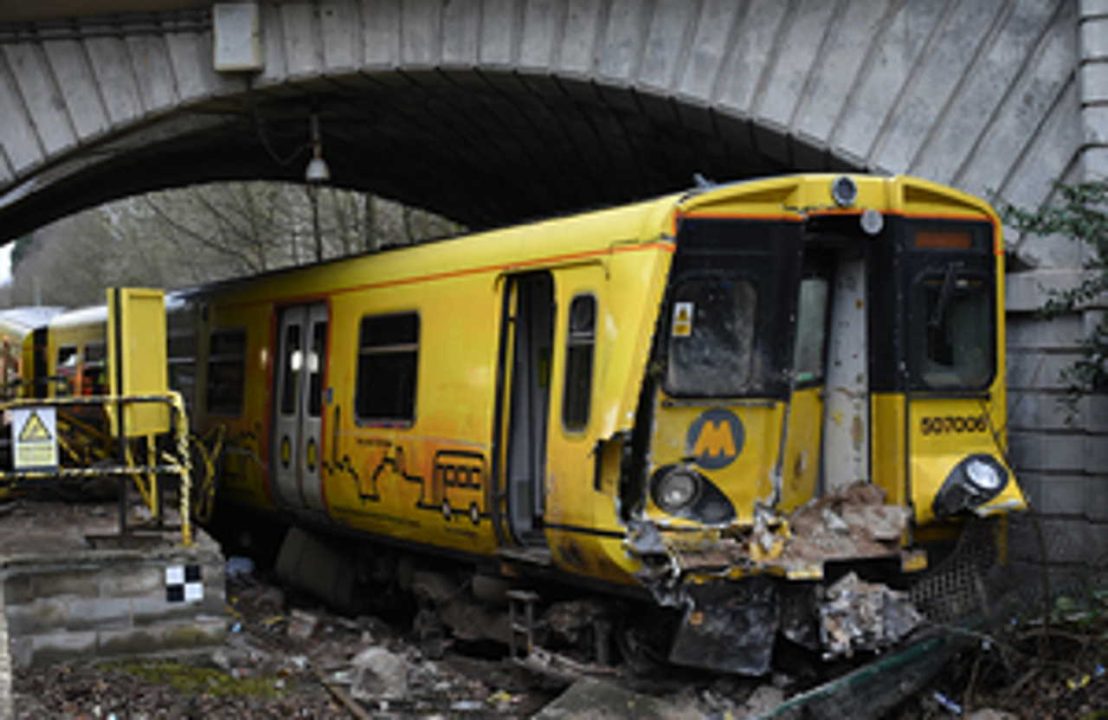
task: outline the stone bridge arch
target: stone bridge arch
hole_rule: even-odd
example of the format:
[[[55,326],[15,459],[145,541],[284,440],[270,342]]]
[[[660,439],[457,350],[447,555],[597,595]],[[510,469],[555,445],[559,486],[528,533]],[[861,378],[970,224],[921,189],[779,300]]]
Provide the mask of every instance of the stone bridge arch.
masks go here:
[[[127,194],[219,178],[302,178],[308,115],[317,111],[336,184],[383,194],[479,226],[618,201],[688,186],[692,172],[723,179],[794,170],[851,168],[915,174],[1030,207],[1048,198],[1056,182],[1108,176],[1108,0],[328,0],[259,3],[261,66],[257,73],[219,72],[213,66],[213,10],[206,0],[157,0],[171,12],[106,14],[76,19],[19,16],[0,8],[0,242],[70,212]],[[1085,259],[1083,249],[1066,243],[1009,237],[1014,273],[1008,280],[1012,455],[1026,489],[1049,515],[1050,559],[1068,563],[1108,552],[1108,402],[1090,397],[1073,421],[1059,408],[1057,370],[1074,357],[1082,331],[1096,323],[1098,307],[1045,325],[1034,316],[1046,288],[1072,285]],[[88,0],[83,6],[117,11],[141,4],[122,0]]]
[[[318,112],[335,184],[378,192],[480,226],[687,187],[694,172],[725,179],[801,169],[853,168],[918,174],[979,192],[995,190],[1016,201],[1037,201],[1077,158],[1075,55],[1076,5],[1068,0],[1021,1],[771,0],[323,0],[259,5],[261,72],[218,73],[212,65],[213,23],[209,8],[0,27],[0,232],[8,238],[52,218],[120,195],[203,180],[241,177],[300,178],[309,112]]]

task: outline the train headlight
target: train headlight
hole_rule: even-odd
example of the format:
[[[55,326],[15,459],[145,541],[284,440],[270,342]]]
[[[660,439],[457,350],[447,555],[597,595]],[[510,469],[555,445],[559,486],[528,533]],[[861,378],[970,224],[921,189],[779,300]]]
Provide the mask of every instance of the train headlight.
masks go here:
[[[995,459],[987,455],[973,455],[960,462],[951,472],[933,501],[933,511],[937,517],[945,517],[976,508],[999,495],[1007,485],[1009,478],[1008,471]]]
[[[700,493],[700,480],[698,476],[688,469],[676,468],[658,477],[653,488],[653,497],[656,504],[663,510],[670,513],[686,508],[694,502]]]
[[[994,492],[1000,489],[1005,481],[1003,469],[999,469],[993,465],[976,458],[972,458],[965,463],[965,472],[970,482],[978,488],[986,492]]]
[[[853,206],[857,199],[858,190],[855,182],[849,177],[844,175],[834,179],[831,186],[831,196],[834,202],[840,207],[848,207]]]

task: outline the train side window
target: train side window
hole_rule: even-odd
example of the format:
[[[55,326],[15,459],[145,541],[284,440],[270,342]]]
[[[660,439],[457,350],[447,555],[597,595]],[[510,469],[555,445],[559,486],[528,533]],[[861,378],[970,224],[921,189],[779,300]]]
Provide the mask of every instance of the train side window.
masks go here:
[[[81,392],[85,395],[102,395],[108,393],[108,381],[105,364],[106,348],[104,343],[90,343],[84,347],[84,360],[81,372],[82,377]]]
[[[57,351],[55,371],[55,376],[62,379],[55,385],[55,395],[64,396],[72,394],[76,376],[79,357],[77,346],[60,346]]]
[[[571,302],[568,318],[566,365],[563,399],[563,424],[567,430],[580,431],[588,425],[590,410],[595,341],[596,299],[590,295],[577,295]]]
[[[414,313],[403,314],[365,317],[361,319],[355,408],[358,419],[369,421],[414,421],[419,347],[419,316]]]
[[[322,408],[322,373],[325,362],[327,322],[317,322],[312,325],[311,347],[308,356],[309,389],[308,412],[311,417],[320,417]]]
[[[190,332],[171,332],[167,338],[168,385],[171,389],[181,393],[187,408],[191,413],[196,384],[195,357],[195,335]]]
[[[285,350],[285,356],[283,366],[282,386],[280,411],[282,415],[290,416],[296,414],[296,405],[299,398],[299,380],[302,369],[304,355],[301,345],[301,327],[297,324],[288,324],[286,328],[285,338],[282,344]]]
[[[225,415],[240,415],[242,410],[244,392],[246,335],[244,328],[243,329],[217,330],[211,334],[208,364],[208,381],[207,408],[209,413]]]

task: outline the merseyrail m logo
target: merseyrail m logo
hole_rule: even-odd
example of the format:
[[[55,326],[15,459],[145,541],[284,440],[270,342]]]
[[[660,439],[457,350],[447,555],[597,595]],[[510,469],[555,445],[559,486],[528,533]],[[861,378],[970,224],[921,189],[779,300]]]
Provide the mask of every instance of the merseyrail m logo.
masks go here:
[[[687,437],[687,451],[695,463],[705,469],[720,469],[729,465],[742,451],[744,440],[744,431],[740,419],[730,411],[718,408],[704,412],[690,426]]]

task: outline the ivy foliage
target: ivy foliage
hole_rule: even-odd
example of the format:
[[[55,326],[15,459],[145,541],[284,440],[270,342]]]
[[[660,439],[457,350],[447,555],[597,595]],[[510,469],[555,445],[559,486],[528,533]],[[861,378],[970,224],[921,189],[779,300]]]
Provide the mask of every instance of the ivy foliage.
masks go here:
[[[1044,316],[1049,318],[1104,303],[1102,299],[1108,292],[1108,185],[1108,178],[1083,183],[1059,185],[1056,200],[1042,208],[1034,210],[1002,205],[1002,214],[1006,224],[1021,231],[1041,236],[1059,235],[1086,243],[1092,251],[1085,267],[1087,271],[1081,282],[1071,289],[1052,292],[1043,308]],[[1072,394],[1108,391],[1108,313],[1102,313],[1095,325],[1081,343],[1082,357],[1065,371],[1064,376]]]

